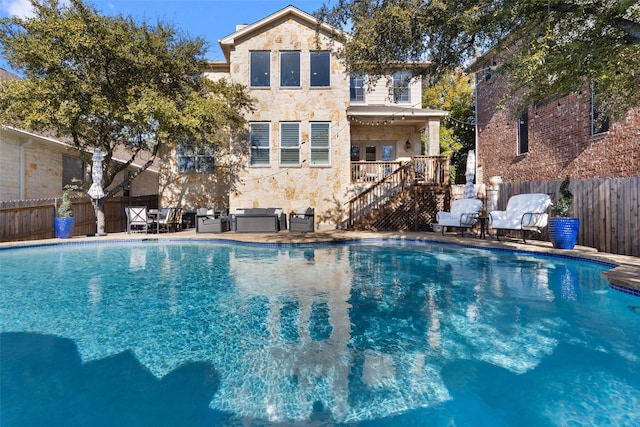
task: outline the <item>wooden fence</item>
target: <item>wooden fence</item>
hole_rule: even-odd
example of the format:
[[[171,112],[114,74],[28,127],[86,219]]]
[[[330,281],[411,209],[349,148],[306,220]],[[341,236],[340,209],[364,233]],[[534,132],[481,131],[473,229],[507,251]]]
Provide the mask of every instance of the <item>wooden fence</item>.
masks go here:
[[[56,206],[60,204],[60,199],[40,199],[0,202],[0,242],[55,238],[54,220],[56,212]],[[105,207],[105,232],[110,233],[126,231],[126,217],[124,211],[124,207],[133,205],[157,208],[158,204],[158,195],[153,195],[137,197],[118,197],[107,200]],[[73,235],[91,235],[96,233],[96,219],[93,204],[87,196],[72,198],[74,221]]]
[[[574,195],[573,216],[580,218],[580,229],[578,239],[578,245],[593,247],[602,252],[640,257],[640,176],[630,178],[608,179],[571,180],[570,189]],[[561,181],[501,183],[498,198],[498,209],[504,209],[510,196],[523,193],[545,193],[550,195],[553,201],[558,198]],[[543,240],[549,240],[546,229],[540,237]]]

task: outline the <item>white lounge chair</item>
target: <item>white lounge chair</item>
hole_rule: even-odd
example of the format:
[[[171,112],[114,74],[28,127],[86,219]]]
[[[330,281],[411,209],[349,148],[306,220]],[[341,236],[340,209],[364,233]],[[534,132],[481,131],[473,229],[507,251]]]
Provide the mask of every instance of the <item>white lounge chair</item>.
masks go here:
[[[523,240],[526,244],[525,231],[534,231],[540,233],[543,228],[547,226],[548,215],[547,210],[552,203],[549,195],[541,193],[530,193],[512,196],[509,200],[505,211],[492,211],[489,216],[491,228],[496,230],[496,238],[498,239],[498,230],[521,230],[523,233]]]
[[[483,202],[478,199],[467,198],[453,201],[450,212],[441,211],[436,214],[437,225],[441,227],[443,236],[444,234],[445,227],[453,227],[460,228],[462,234],[465,228],[473,227],[478,221],[479,212],[483,206]]]

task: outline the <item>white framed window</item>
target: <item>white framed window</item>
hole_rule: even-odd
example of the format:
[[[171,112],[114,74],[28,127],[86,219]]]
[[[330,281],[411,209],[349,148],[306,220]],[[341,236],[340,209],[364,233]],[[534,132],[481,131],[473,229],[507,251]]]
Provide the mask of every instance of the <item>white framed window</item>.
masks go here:
[[[270,87],[270,51],[252,51],[250,54],[250,87]]]
[[[280,87],[301,87],[300,78],[300,51],[286,51],[280,53]]]
[[[407,71],[400,71],[394,73],[393,78],[393,103],[411,103],[410,88],[411,74]]]
[[[364,76],[360,75],[350,75],[350,102],[365,102],[365,98],[364,81],[365,81]]]
[[[282,122],[280,125],[280,165],[285,166],[300,166],[300,123],[294,122]]]
[[[215,172],[215,153],[214,149],[201,146],[196,146],[188,141],[184,141],[177,146],[177,161],[179,173],[211,173]]]
[[[270,123],[266,122],[254,122],[249,124],[250,142],[250,166],[270,166]]]
[[[310,51],[310,87],[330,87],[330,51]]]
[[[310,124],[310,166],[330,166],[330,122],[314,122]]]

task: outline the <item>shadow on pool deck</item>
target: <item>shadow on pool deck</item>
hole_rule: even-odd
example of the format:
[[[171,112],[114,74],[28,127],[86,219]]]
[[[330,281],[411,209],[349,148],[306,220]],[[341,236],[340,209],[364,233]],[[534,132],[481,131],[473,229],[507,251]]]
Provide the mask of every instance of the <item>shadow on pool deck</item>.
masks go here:
[[[617,267],[603,273],[604,278],[614,284],[631,290],[640,295],[640,258],[599,252],[594,248],[577,246],[572,250],[564,250],[554,249],[549,241],[527,240],[526,244],[520,239],[505,239],[498,241],[490,237],[481,239],[473,235],[466,235],[462,237],[458,234],[450,233],[443,235],[432,232],[380,232],[331,230],[308,233],[292,233],[285,231],[274,233],[242,233],[228,232],[219,234],[213,233],[196,233],[194,228],[174,233],[147,234],[135,233],[112,233],[105,236],[76,236],[70,239],[51,239],[31,241],[0,243],[0,248],[80,242],[85,241],[89,242],[127,240],[221,240],[251,243],[282,244],[295,244],[355,241],[366,239],[391,239],[433,241],[478,247],[528,251],[583,258],[617,265]]]

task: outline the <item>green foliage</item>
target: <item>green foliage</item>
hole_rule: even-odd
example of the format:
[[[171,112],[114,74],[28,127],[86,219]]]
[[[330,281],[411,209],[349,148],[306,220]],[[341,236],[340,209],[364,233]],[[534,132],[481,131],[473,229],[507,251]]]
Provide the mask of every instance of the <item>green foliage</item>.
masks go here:
[[[66,218],[73,217],[72,202],[71,204],[70,195],[68,189],[63,192],[61,204],[58,208],[58,217],[62,218]]]
[[[440,141],[440,154],[450,157],[450,178],[453,183],[465,183],[466,160],[468,151],[474,149],[475,143],[475,135],[474,126],[471,122],[474,116],[473,109],[474,89],[469,76],[461,71],[455,71],[447,74],[437,81],[426,85],[423,89],[423,107],[449,111],[449,117],[441,124]]]
[[[88,162],[95,147],[104,152],[102,185],[110,190],[107,198],[129,182],[111,186],[117,173],[128,167],[139,154],[146,152],[146,162],[139,172],[131,175],[131,179],[152,164],[162,147],[170,148],[185,139],[197,144],[206,144],[210,147],[228,143],[227,131],[244,126],[243,111],[251,108],[251,101],[243,86],[222,81],[212,82],[203,75],[206,42],[199,38],[190,38],[162,21],[154,25],[136,22],[130,17],[121,16],[113,17],[102,16],[92,7],[79,0],[31,0],[37,12],[33,18],[5,18],[0,21],[0,47],[9,64],[23,75],[24,79],[7,83],[0,88],[0,122],[35,131],[53,131],[57,136],[70,139],[82,158]],[[121,159],[126,152],[130,156],[124,163],[112,160],[116,152]]]
[[[631,108],[640,104],[640,92],[637,88],[640,75],[640,3],[632,0],[338,0],[330,7],[323,7],[316,15],[346,32],[347,36],[338,33],[336,37],[345,44],[339,54],[349,71],[379,76],[385,75],[389,67],[402,63],[416,63],[413,72],[439,77],[458,67],[467,65],[468,60],[491,49],[491,55],[500,58],[496,72],[508,71],[511,95],[524,95],[519,105],[520,109],[572,91],[587,83],[597,84],[601,102],[599,109],[606,115],[620,117]]]
[[[555,216],[560,217],[569,217],[571,208],[573,203],[573,194],[569,189],[570,181],[570,177],[567,175],[561,184],[560,189],[560,193],[561,197],[552,204],[551,211]]]

